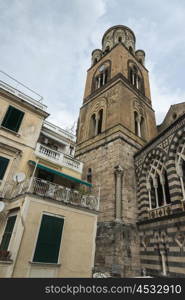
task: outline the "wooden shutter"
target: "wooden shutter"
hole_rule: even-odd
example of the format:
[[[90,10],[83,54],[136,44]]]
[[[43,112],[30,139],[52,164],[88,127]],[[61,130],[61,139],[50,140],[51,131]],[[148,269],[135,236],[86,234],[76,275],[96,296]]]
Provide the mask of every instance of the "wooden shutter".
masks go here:
[[[10,105],[6,113],[6,114],[2,123],[2,127],[3,126],[13,131],[18,132],[19,128],[23,118],[24,114],[25,113],[11,106]]]
[[[0,250],[7,250],[9,245],[12,234],[16,219],[16,216],[13,216],[9,217],[7,222],[5,230],[3,236],[0,247]]]
[[[0,180],[2,180],[6,171],[9,161],[9,159],[5,158],[0,156]]]
[[[33,261],[36,262],[57,263],[58,261],[58,257],[60,246],[63,227],[64,221],[64,219],[52,216],[47,215],[43,215],[41,224],[40,228],[37,242],[34,256]]]

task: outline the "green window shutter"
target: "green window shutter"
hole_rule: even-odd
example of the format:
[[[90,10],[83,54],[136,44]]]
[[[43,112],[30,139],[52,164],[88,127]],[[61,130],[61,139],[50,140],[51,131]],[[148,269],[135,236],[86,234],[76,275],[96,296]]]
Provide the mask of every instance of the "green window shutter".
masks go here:
[[[3,236],[0,247],[0,250],[7,250],[9,245],[12,234],[16,219],[16,216],[13,216],[9,217],[7,222],[5,230]]]
[[[7,128],[13,131],[18,132],[19,129],[24,115],[24,112],[21,111],[11,106],[10,105],[6,113],[2,123],[2,126]]]
[[[5,158],[0,156],[0,180],[2,180],[6,171],[9,161],[9,159]]]
[[[58,263],[58,256],[61,242],[61,238],[63,229],[64,219],[47,215],[43,215],[41,224],[39,232],[38,238],[34,255],[33,262]]]

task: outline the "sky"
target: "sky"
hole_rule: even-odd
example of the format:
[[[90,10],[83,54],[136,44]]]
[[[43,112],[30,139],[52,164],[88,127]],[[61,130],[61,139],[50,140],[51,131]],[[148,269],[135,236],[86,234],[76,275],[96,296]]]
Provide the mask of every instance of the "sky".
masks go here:
[[[156,115],[157,124],[161,123],[170,105],[185,101],[185,89],[183,69],[185,65],[185,28],[184,24],[185,12],[185,0],[157,0],[153,1],[143,0],[44,0],[0,0],[0,69],[44,97],[43,103],[47,105],[50,116],[48,120],[65,129],[73,128],[78,118],[79,110],[82,103],[87,70],[91,64],[91,53],[96,48],[101,48],[101,40],[105,31],[112,26],[122,24],[132,29],[136,37],[136,49],[143,49],[146,54],[146,67],[149,71],[152,100]],[[4,75],[0,73],[0,79],[10,83]]]

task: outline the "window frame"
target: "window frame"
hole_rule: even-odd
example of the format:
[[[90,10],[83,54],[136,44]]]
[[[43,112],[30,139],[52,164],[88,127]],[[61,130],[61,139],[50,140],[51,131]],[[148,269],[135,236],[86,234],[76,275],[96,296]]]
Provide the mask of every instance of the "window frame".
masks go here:
[[[6,157],[2,156],[1,155],[0,153],[0,158],[4,158],[4,159],[8,160],[8,162],[4,171],[4,173],[2,177],[1,179],[0,177],[0,181],[1,183],[4,179],[6,175],[6,173],[10,163],[10,159]]]
[[[14,216],[16,217],[15,221],[11,235],[8,245],[7,249],[3,251],[11,251],[11,247],[13,239],[12,239],[14,236],[16,230],[16,226],[18,218],[18,213],[17,211],[15,212],[10,213],[7,217],[7,219],[4,225],[4,227],[1,234],[0,241],[0,247],[3,239],[3,235],[4,237],[6,227],[8,222],[8,220],[10,217],[14,217]]]
[[[65,226],[65,216],[63,216],[47,212],[42,212],[40,216],[40,218],[38,226],[35,237],[33,249],[30,261],[33,265],[34,264],[56,265],[60,264],[61,256],[61,247],[63,239],[64,232]],[[41,226],[42,220],[42,219],[44,215],[60,218],[64,220],[62,232],[61,237],[60,245],[58,254],[58,258],[56,263],[46,262],[37,262],[33,260],[34,258],[35,252],[37,245],[37,243]]]
[[[7,130],[13,133],[18,134],[19,131],[25,115],[25,112],[21,110],[15,106],[9,105],[7,109],[1,122],[1,126],[2,128]],[[17,125],[15,130],[5,126],[8,119],[10,118],[9,115],[11,115],[12,112],[10,111],[11,109],[19,111],[22,114],[19,117],[20,119],[18,123],[18,125]]]

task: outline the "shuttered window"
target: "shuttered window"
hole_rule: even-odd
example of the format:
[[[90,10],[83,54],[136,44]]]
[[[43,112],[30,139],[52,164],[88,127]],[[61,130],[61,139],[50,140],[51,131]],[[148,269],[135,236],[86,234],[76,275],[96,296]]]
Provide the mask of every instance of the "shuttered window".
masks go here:
[[[18,132],[19,129],[24,115],[24,112],[21,111],[15,108],[16,107],[9,106],[9,107],[6,113],[2,123],[1,125],[4,127],[16,132]]]
[[[38,238],[34,255],[33,260],[33,262],[58,263],[58,257],[60,248],[62,233],[63,229],[64,219],[48,215],[43,215],[39,232]]]
[[[6,171],[9,161],[9,159],[5,158],[0,156],[0,180],[2,180]]]
[[[4,232],[2,240],[0,246],[0,250],[7,250],[9,245],[12,234],[14,227],[16,219],[16,216],[10,216],[7,221],[6,227]]]

